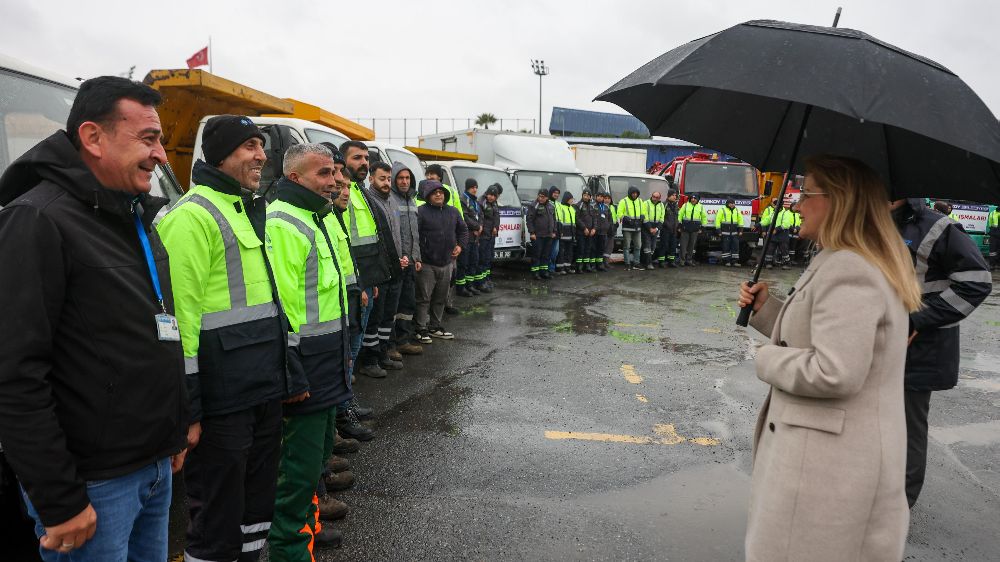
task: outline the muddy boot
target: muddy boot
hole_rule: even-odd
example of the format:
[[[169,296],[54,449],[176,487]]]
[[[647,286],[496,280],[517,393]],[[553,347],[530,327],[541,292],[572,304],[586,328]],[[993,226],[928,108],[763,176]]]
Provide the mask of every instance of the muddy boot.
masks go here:
[[[349,471],[351,467],[349,462],[347,459],[333,455],[328,461],[326,467],[330,472],[337,473]]]
[[[318,499],[318,506],[320,514],[320,519],[330,521],[341,519],[345,517],[350,511],[349,506],[345,503],[338,500],[331,495],[327,494]]]
[[[316,548],[340,548],[343,540],[343,536],[341,532],[330,527],[331,526],[324,525],[321,531],[313,536],[314,544]]]
[[[362,365],[358,370],[358,374],[373,378],[384,378],[387,376],[387,372],[381,367],[377,363],[375,364]]]
[[[351,471],[343,471],[345,472],[334,473],[330,473],[324,476],[324,482],[328,491],[337,491],[349,489],[354,486],[355,479]]]
[[[391,347],[387,352],[387,357],[393,361],[402,361],[402,355],[398,347]]]
[[[423,352],[423,348],[419,344],[411,343],[406,343],[397,347],[398,351],[403,355],[421,355]]]
[[[387,371],[390,370],[403,370],[403,365],[402,361],[395,361],[388,357],[380,360],[379,365],[381,368]]]
[[[337,432],[333,452],[336,454],[345,454],[354,453],[360,450],[360,444],[358,440],[350,438],[342,438]]]

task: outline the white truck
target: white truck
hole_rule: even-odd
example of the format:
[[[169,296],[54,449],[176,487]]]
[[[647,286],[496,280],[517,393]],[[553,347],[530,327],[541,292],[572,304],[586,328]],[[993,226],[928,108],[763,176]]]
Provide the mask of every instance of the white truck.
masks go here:
[[[443,183],[454,187],[460,193],[464,190],[466,179],[474,178],[478,185],[478,192],[481,197],[491,185],[498,184],[502,189],[498,201],[501,219],[494,247],[494,259],[498,261],[515,260],[521,259],[525,255],[524,244],[524,227],[522,206],[509,176],[503,169],[493,166],[465,161],[434,161],[426,164],[439,164],[444,170]]]
[[[78,81],[38,68],[13,58],[0,54],[0,176],[13,161],[39,142],[59,130],[64,129],[78,89]],[[151,194],[176,200],[181,194],[177,182],[168,166],[156,166],[151,183]]]
[[[617,170],[623,172],[642,173],[646,171],[647,152],[643,149],[637,149],[580,144],[570,145],[570,149],[574,156],[577,168],[586,176],[602,174]]]
[[[494,166],[506,171],[510,175],[518,196],[522,203],[534,201],[540,189],[555,186],[563,192],[570,191],[578,200],[585,185],[585,181],[576,164],[568,144],[554,136],[482,129],[468,129],[421,136],[418,144],[422,148],[474,154],[479,157],[478,163]]]

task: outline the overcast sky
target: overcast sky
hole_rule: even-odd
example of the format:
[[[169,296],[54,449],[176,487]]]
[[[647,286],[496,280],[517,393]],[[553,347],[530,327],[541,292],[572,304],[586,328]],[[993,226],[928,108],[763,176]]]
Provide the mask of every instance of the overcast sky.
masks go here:
[[[141,80],[150,69],[184,68],[186,59],[212,40],[214,73],[275,95],[313,103],[346,117],[418,117],[467,118],[486,111],[503,118],[536,118],[538,111],[538,79],[531,71],[530,58],[543,58],[552,71],[544,80],[544,119],[547,125],[552,106],[621,112],[616,106],[590,100],[645,62],[678,45],[751,19],[773,19],[830,26],[837,6],[844,6],[840,26],[863,30],[883,40],[940,62],[969,83],[996,115],[1000,109],[1000,70],[998,66],[1000,2],[989,0],[838,0],[827,2],[811,0],[612,1],[414,1],[376,0],[367,2],[178,0],[150,2],[0,0],[0,52],[73,78],[122,73],[135,64],[135,77]],[[393,124],[392,137],[402,136],[401,123]],[[381,137],[388,135],[385,125],[375,128]]]

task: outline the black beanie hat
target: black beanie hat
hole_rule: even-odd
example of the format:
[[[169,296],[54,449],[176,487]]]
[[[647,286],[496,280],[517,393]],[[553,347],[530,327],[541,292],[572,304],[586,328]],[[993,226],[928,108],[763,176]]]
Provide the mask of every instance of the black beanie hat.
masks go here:
[[[476,179],[470,177],[465,180],[465,185],[464,187],[466,191],[467,191],[473,187],[477,187],[478,189],[478,183]]]
[[[569,200],[574,198],[571,192],[567,191],[563,193],[561,201],[564,204],[568,204]]]
[[[256,137],[266,144],[266,139],[255,124],[247,116],[233,115],[218,115],[209,119],[204,128],[202,136],[202,147],[206,163],[216,167],[237,148],[249,139]]]
[[[343,156],[338,147],[334,144],[330,142],[321,142],[320,144],[324,146],[330,150],[332,154],[333,159],[336,164],[346,165],[346,161]]]
[[[549,197],[549,191],[547,190],[548,189],[542,188],[538,190],[538,195],[543,195],[547,197]]]

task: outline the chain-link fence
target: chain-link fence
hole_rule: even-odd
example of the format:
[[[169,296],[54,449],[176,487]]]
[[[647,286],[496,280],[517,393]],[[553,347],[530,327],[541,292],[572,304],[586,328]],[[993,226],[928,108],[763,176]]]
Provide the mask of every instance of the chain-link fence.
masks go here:
[[[482,127],[475,124],[478,117],[391,118],[369,117],[356,117],[354,121],[375,131],[377,140],[388,142],[392,144],[407,146],[419,146],[418,140],[420,136],[430,134]],[[490,129],[532,133],[536,132],[537,118],[498,118],[495,123],[489,125]]]

